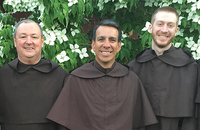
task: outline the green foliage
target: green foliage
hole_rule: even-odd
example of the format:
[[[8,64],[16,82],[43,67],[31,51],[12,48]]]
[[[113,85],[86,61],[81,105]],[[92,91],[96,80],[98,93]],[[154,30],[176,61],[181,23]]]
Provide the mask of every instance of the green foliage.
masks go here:
[[[112,19],[119,23],[126,37],[122,36],[122,45],[121,50],[116,56],[116,61],[126,64],[135,58],[138,53],[144,49],[150,47],[152,39],[151,34],[147,31],[142,31],[147,21],[150,22],[152,14],[156,8],[165,5],[169,5],[175,8],[179,13],[181,17],[179,27],[181,31],[175,38],[173,42],[174,44],[179,43],[181,48],[185,48],[193,52],[195,59],[200,58],[200,39],[199,35],[200,29],[199,22],[200,24],[200,9],[193,5],[200,4],[200,2],[190,2],[187,0],[181,0],[177,1],[167,0],[164,1],[160,0],[151,1],[153,0],[76,0],[31,0],[27,2],[21,1],[17,3],[13,0],[11,4],[4,2],[3,6],[7,13],[0,12],[0,29],[2,24],[3,26],[0,32],[0,50],[3,46],[3,56],[0,56],[0,67],[17,57],[16,49],[15,49],[13,41],[13,27],[18,21],[11,15],[20,10],[20,12],[24,12],[28,15],[31,14],[29,18],[39,23],[44,23],[43,30],[45,33],[45,43],[42,52],[42,58],[48,58],[58,63],[67,71],[78,67],[95,58],[95,56],[91,51],[91,34],[92,30],[88,30],[88,33],[83,33],[83,25],[87,24],[91,24],[88,18],[97,17],[97,20],[108,19]],[[88,56],[84,57],[80,57],[83,52],[81,52],[82,48],[87,48],[87,52]],[[61,61],[57,56],[60,56],[63,51],[67,54],[61,57],[66,58],[65,61]],[[73,51],[69,44],[79,46],[77,51]],[[139,36],[134,38],[130,36],[130,32]],[[53,40],[53,44],[48,42],[48,40]],[[193,39],[193,41],[189,41],[188,39]],[[36,5],[32,6],[34,2]]]

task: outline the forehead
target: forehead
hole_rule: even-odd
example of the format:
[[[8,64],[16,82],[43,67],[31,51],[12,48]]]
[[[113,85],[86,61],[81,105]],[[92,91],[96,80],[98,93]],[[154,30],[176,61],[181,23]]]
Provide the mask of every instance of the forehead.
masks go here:
[[[18,27],[16,33],[17,34],[36,34],[40,35],[41,34],[40,29],[37,24],[33,22],[28,22],[30,23],[21,23]]]
[[[118,37],[118,31],[115,27],[105,26],[99,26],[96,31],[96,37],[100,36],[113,37]]]
[[[177,22],[177,18],[175,14],[171,12],[166,12],[162,11],[164,12],[158,12],[155,16],[155,22],[162,21],[162,22],[175,23]]]

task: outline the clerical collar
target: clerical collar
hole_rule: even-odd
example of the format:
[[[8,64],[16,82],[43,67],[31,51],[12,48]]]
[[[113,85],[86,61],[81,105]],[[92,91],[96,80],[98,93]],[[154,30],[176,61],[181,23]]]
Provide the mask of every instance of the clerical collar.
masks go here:
[[[10,66],[10,67],[14,69],[20,73],[23,73],[32,68],[36,70],[44,73],[48,73],[59,66],[59,65],[54,62],[53,62],[48,59],[41,59],[37,64],[31,65],[27,65],[18,60],[18,58],[17,58],[14,60],[7,64]]]
[[[164,51],[163,55],[157,56],[154,50],[151,49],[153,48],[151,48],[144,50],[137,55],[136,58],[137,61],[140,62],[140,63],[149,61],[155,58],[158,58],[164,62],[173,66],[177,66],[178,67],[186,65],[190,63],[194,62],[194,60],[191,54],[188,50],[175,48],[174,46],[171,46],[168,50]]]
[[[115,67],[116,63],[115,61],[111,68],[104,68],[95,60],[94,59],[93,66],[95,67],[100,71],[105,74],[107,74]]]

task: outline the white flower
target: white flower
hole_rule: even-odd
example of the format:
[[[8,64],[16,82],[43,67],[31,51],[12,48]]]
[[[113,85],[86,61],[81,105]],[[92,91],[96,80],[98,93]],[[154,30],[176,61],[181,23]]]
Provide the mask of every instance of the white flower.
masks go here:
[[[175,43],[175,45],[173,45],[177,48],[180,47],[181,43]]]
[[[173,3],[177,3],[178,2],[180,4],[182,4],[183,1],[181,0],[173,0]]]
[[[146,31],[149,30],[149,26],[151,23],[147,21],[144,28],[143,27],[142,31]]]
[[[198,45],[196,44],[194,44],[191,48],[192,51],[195,51],[197,49]]]
[[[179,34],[179,36],[183,36],[184,29],[179,29],[176,35],[178,36]]]
[[[56,40],[56,35],[52,32],[51,31],[49,35],[45,33],[44,34],[46,38],[45,42],[44,40],[45,43],[50,45],[54,45],[54,41]]]
[[[187,43],[187,47],[191,48],[195,43],[193,40],[193,37],[187,38],[189,37],[185,37],[186,40],[188,44]]]
[[[68,39],[66,35],[66,29],[64,29],[61,31],[55,30],[55,35],[56,33],[57,39],[61,42],[59,43],[63,43],[63,41],[68,41]]]
[[[196,2],[196,0],[187,0],[187,3]]]
[[[70,49],[73,51],[71,52],[75,52],[80,53],[79,47],[76,43],[75,45],[70,44]]]
[[[0,46],[0,55],[3,59],[3,55],[4,55],[2,51],[3,51],[3,46]]]
[[[178,25],[181,25],[181,20],[185,17],[180,16],[179,19]]]
[[[89,55],[87,53],[87,49],[86,48],[82,48],[82,49],[79,53],[80,58],[83,59],[84,57],[88,57]]]
[[[196,15],[195,16],[193,20],[193,21],[198,23],[199,25],[200,23],[200,16]]]
[[[122,33],[122,38],[126,38],[127,36],[128,35],[124,34],[123,30]]]
[[[56,57],[60,63],[65,62],[63,61],[68,61],[70,59],[67,55],[66,57],[66,53],[67,52],[63,51],[58,55]]]
[[[3,26],[2,20],[0,23],[0,30],[2,30]]]
[[[74,29],[74,31],[71,27],[70,31],[71,30],[72,37],[73,36],[77,35],[76,34],[76,33],[80,33],[81,32],[77,29]]]
[[[91,51],[95,56],[95,53],[93,49],[91,49]]]
[[[72,6],[72,5],[77,3],[79,1],[77,0],[68,0],[68,5],[69,7]]]

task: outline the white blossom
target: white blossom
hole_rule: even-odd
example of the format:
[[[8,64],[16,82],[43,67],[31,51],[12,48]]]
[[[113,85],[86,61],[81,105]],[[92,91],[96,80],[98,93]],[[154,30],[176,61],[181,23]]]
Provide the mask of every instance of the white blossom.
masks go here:
[[[176,35],[178,36],[179,34],[179,36],[183,36],[184,29],[179,29]]]
[[[63,61],[68,61],[70,59],[67,55],[66,57],[66,53],[67,52],[63,51],[61,53],[56,56],[56,57],[60,63],[65,62]]]
[[[0,55],[3,59],[3,55],[4,55],[2,51],[3,51],[3,46],[0,46]]]
[[[142,31],[147,31],[148,30],[149,32],[149,26],[151,23],[147,21],[144,28],[143,27]]]
[[[72,28],[70,29],[71,31],[72,36],[74,36],[78,33],[79,33],[81,32],[77,29],[75,29],[73,30]]]
[[[63,41],[68,41],[68,39],[66,35],[66,29],[64,29],[61,31],[55,30],[55,35],[56,33],[57,39],[61,42],[59,43],[63,43]]]
[[[177,48],[180,47],[181,43],[176,43],[173,45]]]
[[[191,48],[195,43],[193,40],[193,37],[188,37],[190,38],[186,37],[185,38],[186,42],[187,40],[187,47]]]
[[[0,22],[0,30],[2,30],[3,26],[3,24],[1,20]]]
[[[193,22],[198,22],[196,23],[200,24],[200,16],[196,15],[195,16],[193,20]]]
[[[196,0],[187,0],[187,3],[196,2]]]
[[[90,56],[87,54],[87,49],[86,48],[81,48],[83,49],[79,52],[79,56],[82,60],[85,56],[86,57]]]
[[[54,41],[56,40],[56,36],[54,32],[52,31],[47,30],[47,32],[44,32],[44,35],[46,39],[44,42],[45,43],[49,45],[54,45],[55,44]]]
[[[95,53],[93,49],[91,49],[91,51],[95,56]]]
[[[72,52],[75,52],[80,53],[79,46],[80,45],[74,44],[76,45],[70,44],[70,48]]]
[[[68,5],[69,7],[79,2],[77,1],[79,0],[68,0]]]

